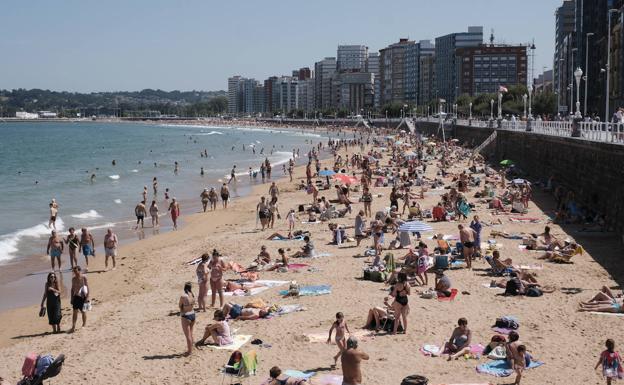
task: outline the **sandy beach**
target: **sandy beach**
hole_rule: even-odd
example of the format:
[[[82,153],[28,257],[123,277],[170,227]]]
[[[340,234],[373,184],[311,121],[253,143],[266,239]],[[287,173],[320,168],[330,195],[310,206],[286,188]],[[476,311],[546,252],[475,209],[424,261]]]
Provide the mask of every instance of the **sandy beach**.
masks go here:
[[[622,323],[620,317],[577,312],[578,301],[590,299],[603,285],[618,289],[623,272],[617,258],[621,247],[615,238],[601,235],[584,236],[574,227],[551,225],[553,234],[562,239],[569,237],[581,243],[586,252],[573,258],[573,264],[556,264],[536,260],[537,253],[519,249],[521,241],[497,238],[503,258],[512,258],[515,264],[528,265],[542,263],[544,268],[537,271],[538,281],[556,286],[555,292],[537,298],[500,296],[503,290],[484,287],[490,280],[483,259],[473,262],[473,269],[453,269],[447,273],[460,293],[452,303],[410,296],[409,331],[404,335],[375,334],[362,330],[369,308],[383,305],[383,297],[388,295],[388,285],[362,280],[364,260],[353,256],[364,252],[373,240],[365,240],[357,249],[354,242],[340,246],[330,245],[332,236],[326,224],[301,224],[305,217],[301,214],[296,229],[311,231],[317,253],[328,253],[332,256],[292,262],[308,263],[315,269],[284,272],[260,272],[260,279],[288,281],[295,280],[302,285],[332,285],[331,294],[312,297],[282,298],[277,292],[288,287],[272,288],[252,297],[226,297],[226,301],[244,305],[257,297],[269,304],[300,304],[306,310],[266,320],[230,322],[239,335],[250,335],[263,341],[263,346],[243,345],[242,351],[257,350],[259,359],[259,373],[244,383],[260,384],[268,378],[268,369],[275,365],[285,369],[341,374],[340,368],[330,368],[337,346],[311,340],[307,335],[328,332],[336,312],[342,311],[352,333],[360,337],[360,349],[370,354],[370,360],[362,364],[363,384],[399,384],[407,375],[418,374],[428,377],[430,384],[470,383],[513,383],[513,377],[499,378],[476,372],[475,367],[488,359],[465,359],[449,362],[444,358],[425,357],[419,350],[424,344],[440,344],[447,341],[460,316],[467,318],[475,343],[487,344],[494,332],[490,329],[497,317],[514,314],[520,321],[519,337],[532,355],[545,365],[525,372],[521,384],[604,384],[599,371],[592,370],[607,338],[614,338],[617,349],[624,340],[624,331],[617,329]],[[286,178],[279,181],[279,207],[282,217],[272,230],[258,231],[254,211],[261,195],[268,196],[269,183],[253,187],[250,195],[234,201],[227,210],[205,213],[185,214],[183,228],[124,245],[119,252],[117,271],[103,272],[103,258],[98,255],[88,274],[93,305],[86,328],[80,328],[73,334],[51,334],[46,318],[37,317],[38,305],[1,312],[0,345],[0,375],[9,385],[18,382],[24,355],[28,352],[65,354],[67,358],[61,374],[52,380],[52,384],[214,384],[222,382],[219,371],[232,352],[205,347],[184,358],[185,346],[177,306],[185,281],[193,281],[196,294],[195,267],[185,263],[215,248],[232,261],[246,266],[254,259],[263,244],[274,259],[278,248],[288,248],[290,256],[304,244],[299,241],[269,241],[265,239],[274,231],[286,234],[289,228],[284,216],[290,209],[311,201],[311,197],[296,186],[305,176],[305,167],[297,167],[293,183]],[[502,224],[483,227],[482,240],[488,239],[491,230],[512,232],[541,233],[555,204],[551,196],[535,188],[527,216],[538,218],[538,223],[512,223],[507,215],[495,215],[471,196],[478,190],[473,187],[466,195],[476,206],[475,212],[485,224],[501,219]],[[374,187],[373,213],[389,206],[390,187]],[[212,318],[212,310],[197,315],[194,336],[197,341]],[[457,234],[457,225],[468,221],[430,223],[436,233]],[[438,191],[429,191],[419,202],[423,208],[430,209],[441,199]],[[62,330],[70,329],[71,317],[68,293],[64,293]],[[353,227],[355,215],[364,206],[356,202],[351,214],[331,222]],[[461,173],[468,165],[464,161],[452,166],[452,171]],[[318,194],[334,200],[336,193],[331,188]],[[432,233],[424,233],[423,240],[433,249]],[[426,174],[432,178],[438,169],[432,161]],[[393,250],[395,258],[405,255],[406,250]],[[322,161],[322,167],[332,168],[332,159]],[[224,278],[235,278],[236,274],[229,270]],[[380,163],[387,164],[387,155]],[[71,280],[68,273],[62,279]]]

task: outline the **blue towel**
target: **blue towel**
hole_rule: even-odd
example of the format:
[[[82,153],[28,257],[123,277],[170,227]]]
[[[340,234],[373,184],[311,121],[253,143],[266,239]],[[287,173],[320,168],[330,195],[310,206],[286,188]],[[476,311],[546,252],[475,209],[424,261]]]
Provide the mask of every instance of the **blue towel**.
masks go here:
[[[495,360],[477,366],[476,369],[478,373],[489,374],[498,377],[506,377],[511,375],[515,372],[511,368],[510,364],[505,360]],[[527,369],[535,368],[543,365],[543,362],[536,361],[532,361]]]
[[[308,380],[317,373],[315,372],[304,372],[297,370],[293,370],[289,369],[284,371],[284,375],[298,379],[303,379]]]
[[[296,236],[291,239],[290,239],[286,237],[280,237],[276,236],[271,239],[273,241],[287,241],[291,240],[296,241],[303,241],[305,236],[301,235],[300,236]]]
[[[331,285],[317,285],[315,286],[304,286],[300,287],[299,292],[299,296],[314,296],[327,294],[331,294]],[[289,290],[283,290],[278,293],[281,295],[288,295]]]

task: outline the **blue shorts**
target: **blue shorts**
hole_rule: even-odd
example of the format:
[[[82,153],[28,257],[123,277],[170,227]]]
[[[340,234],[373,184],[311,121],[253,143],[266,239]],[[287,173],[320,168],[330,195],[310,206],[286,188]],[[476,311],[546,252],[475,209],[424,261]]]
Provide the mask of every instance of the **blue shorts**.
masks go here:
[[[233,319],[234,319],[238,318],[241,314],[242,310],[243,309],[241,305],[235,304],[233,304],[229,312],[229,316]]]
[[[83,245],[82,248],[83,255],[86,257],[93,255],[93,250],[91,246],[92,245]]]
[[[50,256],[53,257],[60,257],[62,255],[62,251],[59,249],[52,249],[50,252]]]

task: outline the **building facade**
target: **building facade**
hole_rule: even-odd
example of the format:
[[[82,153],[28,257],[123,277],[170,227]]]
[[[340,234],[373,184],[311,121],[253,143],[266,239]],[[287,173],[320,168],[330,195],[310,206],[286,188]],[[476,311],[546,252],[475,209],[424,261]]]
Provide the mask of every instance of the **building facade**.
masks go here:
[[[467,32],[454,33],[436,38],[435,43],[436,69],[435,68],[436,78],[436,89],[439,97],[447,100],[447,102],[454,102],[458,95],[459,89],[459,85],[457,77],[458,71],[458,64],[455,53],[458,48],[476,47],[483,44],[483,26],[470,26]]]
[[[297,101],[298,102],[297,109],[301,110],[305,112],[313,112],[315,108],[314,90],[315,84],[315,78],[308,78],[303,80],[299,79],[298,82],[298,86],[297,90],[298,94]]]
[[[419,105],[423,105],[428,104],[438,98],[435,89],[435,58],[434,54],[429,56],[422,56],[420,59],[419,84]]]
[[[228,78],[228,114],[236,114],[242,109],[241,90],[242,77],[237,75],[232,77]]]
[[[366,71],[368,56],[368,48],[364,45],[339,45],[337,49],[337,53],[336,70],[339,72],[362,72]]]
[[[570,79],[570,73],[569,68],[571,49],[573,48],[575,25],[575,15],[576,9],[575,4],[575,0],[565,0],[555,13],[555,47],[553,67],[554,77],[554,87],[557,97],[559,109],[562,113],[568,109],[560,107],[569,105],[568,96],[568,86]]]
[[[336,103],[339,109],[347,110],[351,115],[363,114],[373,107],[374,99],[374,74],[367,72],[343,72],[338,75],[334,84],[336,88]]]
[[[500,86],[527,85],[527,46],[502,46],[484,45],[476,47],[463,47],[456,50],[455,54],[459,69],[457,76],[458,96],[465,94],[475,96],[480,94],[497,92]]]
[[[380,57],[378,52],[369,52],[367,63],[367,67],[366,72],[372,73],[374,77],[374,89],[373,106],[377,109],[380,105],[380,88],[381,84],[380,77]]]
[[[322,60],[315,63],[315,108],[320,110],[323,109],[328,109],[332,107],[332,99],[331,95],[332,85],[332,79],[336,72],[336,57],[327,57]]]

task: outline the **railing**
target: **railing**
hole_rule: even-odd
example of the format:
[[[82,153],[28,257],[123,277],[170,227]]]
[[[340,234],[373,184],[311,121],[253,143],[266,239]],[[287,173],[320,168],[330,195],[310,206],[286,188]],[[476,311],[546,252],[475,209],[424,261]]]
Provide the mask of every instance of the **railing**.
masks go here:
[[[522,121],[502,121],[501,124],[501,128],[504,129],[508,130],[525,131],[526,129],[526,122]]]
[[[572,122],[568,121],[531,121],[531,128],[533,132],[549,135],[555,136],[566,137],[570,137],[572,134]]]
[[[580,125],[581,137],[587,140],[602,142],[609,142],[621,144],[624,144],[624,123],[612,123],[590,122],[581,122]]]

